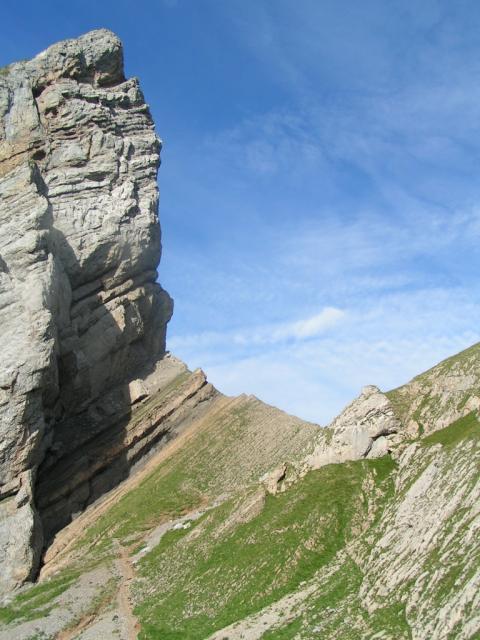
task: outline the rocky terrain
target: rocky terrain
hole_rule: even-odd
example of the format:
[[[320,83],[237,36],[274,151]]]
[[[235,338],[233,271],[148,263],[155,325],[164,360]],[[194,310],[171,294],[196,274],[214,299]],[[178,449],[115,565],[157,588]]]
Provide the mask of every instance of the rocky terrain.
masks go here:
[[[409,383],[397,389],[391,391],[387,394],[406,430],[413,435],[421,435],[447,426],[457,419],[480,409],[480,399],[478,389],[478,382],[480,378],[480,345],[476,344],[461,353],[445,360],[439,365],[416,377]]]
[[[156,178],[161,147],[136,79],[124,79],[121,42],[110,32],[102,29],[51,47],[32,60],[0,69],[0,314],[3,324],[0,378],[0,640],[138,638],[235,640],[271,639],[472,640],[480,636],[480,345],[472,346],[387,394],[370,385],[326,428],[308,423],[267,405],[253,396],[225,397],[210,385],[201,370],[192,372],[166,350],[166,325],[172,313],[172,301],[157,283],[160,243]]]
[[[57,534],[46,555],[38,583],[11,596],[0,611],[0,638],[186,638],[232,640],[263,638],[424,639],[479,638],[480,631],[480,423],[475,410],[458,417],[448,426],[414,437],[395,414],[390,400],[375,387],[369,387],[325,429],[289,416],[249,395],[231,399],[215,393],[205,410],[185,408],[182,431],[132,475]],[[163,397],[164,406],[178,398],[179,388],[175,382]],[[447,373],[443,362],[430,372],[438,386]],[[202,373],[185,372],[178,375],[187,389]],[[450,359],[459,376],[468,351]],[[479,381],[465,393],[480,394]],[[423,387],[427,398],[433,390]]]
[[[172,313],[172,300],[156,281],[160,254],[157,177],[160,143],[137,80],[124,78],[122,45],[115,34],[100,29],[75,40],[55,44],[32,60],[11,65],[0,72],[0,316],[2,327],[0,386],[0,592],[36,575],[43,547],[77,513],[128,475],[131,465],[156,443],[166,438],[170,428],[163,419],[137,421],[136,404],[174,379],[184,365],[164,360],[166,325]],[[203,380],[192,393],[200,403],[214,392]]]

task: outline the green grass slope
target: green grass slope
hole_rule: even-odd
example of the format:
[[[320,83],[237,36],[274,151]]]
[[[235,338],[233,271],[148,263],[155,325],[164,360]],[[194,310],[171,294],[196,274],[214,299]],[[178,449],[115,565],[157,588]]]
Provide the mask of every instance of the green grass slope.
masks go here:
[[[129,587],[140,628],[140,639],[230,640],[330,638],[344,640],[472,640],[480,635],[480,542],[478,512],[480,501],[480,425],[476,408],[466,411],[477,396],[476,360],[480,354],[478,346],[440,364],[389,396],[406,422],[416,410],[428,434],[407,437],[392,454],[382,458],[329,465],[297,477],[294,473],[276,494],[269,493],[260,478],[268,471],[286,462],[302,461],[318,434],[318,427],[287,415],[250,396],[221,401],[193,432],[136,487],[124,495],[80,535],[69,563],[49,581],[22,593],[0,611],[0,638],[23,637],[8,634],[22,621],[54,615],[62,594],[77,588],[86,571],[107,570],[118,562],[118,546],[125,548],[136,576]],[[456,400],[449,403],[445,388],[453,393]],[[456,417],[444,424],[449,414]],[[447,414],[437,413],[440,405]]]
[[[261,402],[253,396],[242,396],[224,405],[221,409],[207,416],[202,426],[179,450],[157,467],[141,485],[122,498],[90,528],[79,544],[88,545],[95,541],[97,548],[110,545],[112,538],[131,543],[136,539],[141,539],[144,533],[167,519],[174,518],[194,509],[210,503],[221,496],[227,496],[257,482],[260,476],[286,459],[291,460],[303,456],[319,427],[296,418]]]
[[[310,473],[284,493],[266,496],[261,511],[247,522],[241,521],[230,527],[224,525],[233,519],[243,500],[233,499],[206,516],[185,534],[172,533],[169,539],[144,557],[140,564],[137,614],[142,623],[141,638],[206,638],[210,633],[256,612],[295,590],[331,561],[369,517],[368,506],[373,507],[366,497],[367,486],[376,487],[375,497],[384,496],[390,492],[390,475],[394,465],[390,458],[373,461],[362,461],[340,465],[331,465]],[[336,594],[332,593],[328,604],[334,604]],[[341,588],[348,589],[348,580]]]

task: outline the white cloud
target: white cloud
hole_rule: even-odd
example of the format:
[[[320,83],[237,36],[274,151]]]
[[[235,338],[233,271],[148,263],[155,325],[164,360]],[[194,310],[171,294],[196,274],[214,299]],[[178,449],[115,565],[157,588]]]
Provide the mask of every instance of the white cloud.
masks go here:
[[[319,336],[343,319],[345,314],[342,310],[331,307],[327,307],[315,315],[291,322],[259,326],[246,327],[240,330],[221,332],[206,332],[190,335],[176,336],[169,340],[169,346],[172,350],[190,348],[203,348],[224,345],[236,345],[245,347],[275,345],[283,342],[304,340]]]
[[[217,387],[228,393],[249,392],[298,415],[325,423],[368,382],[390,389],[479,339],[480,298],[478,241],[480,188],[474,174],[480,112],[479,90],[471,85],[480,67],[478,55],[462,57],[465,49],[448,45],[452,36],[464,41],[464,29],[438,17],[445,12],[434,0],[411,12],[399,1],[383,12],[379,4],[359,7],[353,22],[336,9],[308,0],[300,13],[281,0],[274,5],[262,3],[235,15],[240,36],[283,87],[291,90],[291,99],[273,102],[272,110],[263,113],[245,108],[246,117],[222,129],[213,127],[192,147],[190,140],[184,155],[192,173],[182,177],[177,199],[190,198],[182,210],[197,212],[187,220],[204,245],[196,251],[190,244],[170,267],[177,278],[170,288],[177,303],[168,346],[192,366],[202,366]],[[400,21],[408,33],[408,52],[391,41]],[[426,39],[423,28],[436,27]],[[472,24],[470,38],[479,30]]]
[[[336,336],[325,340],[316,339],[300,345],[282,345],[255,355],[223,354],[220,363],[218,352],[205,350],[187,362],[193,367],[200,366],[205,370],[209,380],[221,391],[228,395],[251,393],[268,403],[308,420],[324,425],[328,424],[343,407],[357,396],[364,385],[375,384],[385,391],[400,385],[449,356],[469,346],[480,339],[479,333],[466,332],[457,336],[411,337],[402,340],[396,336],[392,341],[382,338],[363,339],[358,335],[342,342]]]
[[[273,341],[279,341],[290,337],[298,339],[303,339],[317,336],[322,333],[328,328],[338,323],[345,315],[342,310],[330,307],[327,307],[320,313],[306,319],[284,325],[273,332]]]
[[[202,366],[212,382],[223,392],[228,394],[253,393],[265,401],[311,421],[326,424],[367,384],[375,384],[385,390],[398,386],[445,358],[480,340],[480,334],[476,320],[480,315],[480,297],[468,289],[432,289],[421,290],[409,289],[352,299],[347,309],[326,308],[319,313],[293,322],[228,332],[179,337],[169,342],[169,347],[192,367]]]

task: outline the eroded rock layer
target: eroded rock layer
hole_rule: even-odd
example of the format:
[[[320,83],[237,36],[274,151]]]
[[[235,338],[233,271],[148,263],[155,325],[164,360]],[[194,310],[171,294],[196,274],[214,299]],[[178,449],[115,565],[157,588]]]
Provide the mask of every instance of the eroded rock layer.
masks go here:
[[[0,591],[30,578],[37,568],[44,541],[77,512],[129,472],[129,449],[142,438],[141,428],[134,438],[127,432],[133,405],[178,373],[171,364],[164,364],[166,325],[172,313],[172,300],[156,281],[161,251],[157,183],[160,143],[137,80],[124,78],[122,46],[117,36],[106,30],[97,30],[79,38],[54,45],[29,62],[16,63],[0,71],[0,321],[3,332],[0,347]],[[108,479],[101,475],[108,464],[113,468]]]

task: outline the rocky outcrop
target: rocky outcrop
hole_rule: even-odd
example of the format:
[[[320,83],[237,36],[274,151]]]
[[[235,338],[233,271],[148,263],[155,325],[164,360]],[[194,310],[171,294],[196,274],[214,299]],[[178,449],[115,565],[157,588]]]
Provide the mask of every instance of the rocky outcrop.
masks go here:
[[[303,472],[329,464],[361,459],[380,457],[391,452],[397,457],[403,452],[397,445],[408,439],[425,436],[435,431],[443,429],[457,420],[480,410],[480,343],[443,361],[399,388],[384,393],[372,385],[364,387],[359,397],[349,404],[329,426],[318,434],[312,452],[305,458]]]
[[[479,534],[480,482],[480,450],[477,437],[460,438],[446,445],[430,443],[426,446],[417,441],[407,446],[398,460],[393,494],[377,525],[375,533],[368,541],[374,545],[360,545],[359,562],[365,575],[358,594],[370,616],[395,600],[403,602],[412,639],[476,638],[480,627],[480,538]],[[448,428],[461,430],[461,425],[454,425]]]
[[[480,342],[441,362],[429,370],[415,377],[408,383],[391,391],[387,394],[396,412],[410,436],[423,435],[443,428],[474,411],[480,411]]]
[[[336,419],[328,427],[319,433],[312,453],[307,456],[304,462],[303,472],[313,469],[317,469],[327,464],[337,463],[365,458],[376,458],[387,454],[390,450],[402,437],[402,425],[396,416],[392,405],[388,397],[375,386],[370,385],[363,388],[360,396],[347,406]]]
[[[179,374],[178,367],[161,363],[165,352],[166,325],[172,313],[172,300],[156,281],[161,251],[157,183],[160,143],[137,80],[124,78],[122,48],[119,38],[107,30],[97,30],[79,38],[54,45],[30,61],[13,64],[0,72],[0,319],[2,326],[0,388],[0,591],[34,576],[43,546],[42,531],[48,538],[77,512],[129,472],[131,451],[142,438],[142,427],[131,433],[132,407]],[[106,466],[114,468],[107,480],[103,475]]]

